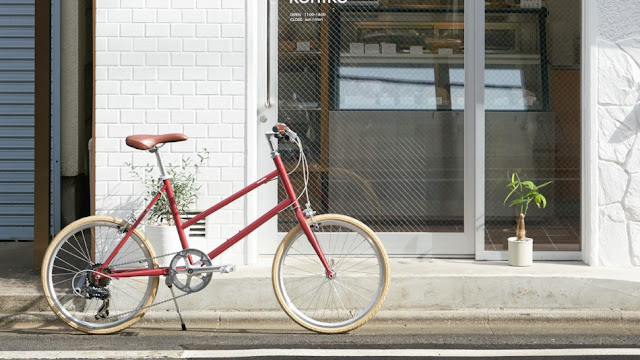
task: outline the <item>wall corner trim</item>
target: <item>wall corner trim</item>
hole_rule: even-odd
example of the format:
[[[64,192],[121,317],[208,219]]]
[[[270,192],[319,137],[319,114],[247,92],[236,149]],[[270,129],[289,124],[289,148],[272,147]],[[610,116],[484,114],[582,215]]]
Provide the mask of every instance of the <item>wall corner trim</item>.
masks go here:
[[[598,195],[599,184],[598,177],[598,138],[597,134],[598,124],[597,112],[598,74],[598,49],[597,45],[598,31],[598,16],[596,0],[582,0],[583,21],[582,28],[583,37],[582,58],[583,67],[582,76],[582,92],[581,96],[582,112],[582,189],[582,217],[581,221],[582,245],[582,259],[587,265],[595,266],[599,265],[598,259],[599,251],[599,218]]]

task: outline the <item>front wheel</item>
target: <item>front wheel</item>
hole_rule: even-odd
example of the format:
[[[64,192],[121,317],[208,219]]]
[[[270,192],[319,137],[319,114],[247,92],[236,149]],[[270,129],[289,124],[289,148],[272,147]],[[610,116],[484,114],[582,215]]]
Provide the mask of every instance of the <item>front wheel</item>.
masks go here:
[[[285,236],[275,254],[272,272],[272,280],[276,298],[289,317],[302,326],[313,331],[327,334],[348,332],[362,326],[379,310],[386,296],[390,278],[387,256],[381,242],[373,231],[358,220],[343,215],[327,214],[314,217],[317,226],[311,227],[325,256],[335,275],[334,279],[327,277],[325,269],[299,224]]]

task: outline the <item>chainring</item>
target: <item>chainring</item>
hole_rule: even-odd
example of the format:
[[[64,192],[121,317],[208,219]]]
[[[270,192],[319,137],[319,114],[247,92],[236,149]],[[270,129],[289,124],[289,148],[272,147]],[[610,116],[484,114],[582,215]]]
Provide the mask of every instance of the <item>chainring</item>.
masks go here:
[[[197,249],[188,248],[179,252],[172,258],[170,265],[169,276],[174,286],[185,293],[190,293],[197,292],[205,288],[210,282],[213,274],[210,272],[195,274],[191,271],[203,267],[211,267],[212,263],[207,254]]]

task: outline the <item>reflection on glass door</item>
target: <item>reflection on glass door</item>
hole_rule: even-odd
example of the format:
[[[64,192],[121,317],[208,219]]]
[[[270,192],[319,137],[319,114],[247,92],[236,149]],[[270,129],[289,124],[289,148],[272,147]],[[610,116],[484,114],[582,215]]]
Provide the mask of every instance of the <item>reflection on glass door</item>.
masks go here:
[[[311,163],[312,178],[309,187],[312,202],[319,212],[343,213],[361,219],[381,234],[390,253],[425,254],[473,254],[473,240],[463,237],[463,220],[464,78],[464,1],[426,0],[395,1],[391,0],[349,1],[344,4],[293,3],[286,0],[278,2],[278,119],[288,123],[301,136]],[[280,151],[293,169],[297,159],[294,149],[284,149]],[[280,230],[288,229],[295,220],[282,213],[278,220]]]

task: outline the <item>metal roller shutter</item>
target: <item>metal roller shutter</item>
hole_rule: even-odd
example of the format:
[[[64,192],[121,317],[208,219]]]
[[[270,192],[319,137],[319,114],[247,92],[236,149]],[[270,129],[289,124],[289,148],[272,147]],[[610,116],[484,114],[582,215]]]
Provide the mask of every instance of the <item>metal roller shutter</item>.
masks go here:
[[[34,58],[35,29],[34,18],[35,4],[34,0],[0,0],[0,240],[33,240],[34,182]]]

